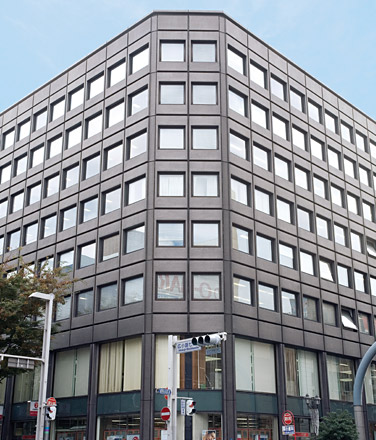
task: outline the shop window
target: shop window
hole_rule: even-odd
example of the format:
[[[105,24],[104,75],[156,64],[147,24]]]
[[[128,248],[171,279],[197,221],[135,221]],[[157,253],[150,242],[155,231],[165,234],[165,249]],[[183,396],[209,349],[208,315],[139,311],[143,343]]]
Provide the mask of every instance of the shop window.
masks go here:
[[[124,415],[117,414],[112,416],[102,416],[98,417],[98,439],[102,440],[103,439],[113,440],[122,439],[140,439],[140,433],[141,427],[140,425],[141,421],[140,414]],[[154,437],[157,440],[161,437]]]
[[[277,417],[272,416],[265,414],[261,414],[237,413],[237,439],[240,440],[257,439],[278,440],[279,436],[278,421]]]
[[[291,396],[302,397],[307,395],[314,396],[320,396],[318,365],[318,362],[316,353],[304,350],[299,350],[292,348],[285,347],[284,353],[285,361],[286,393]]]

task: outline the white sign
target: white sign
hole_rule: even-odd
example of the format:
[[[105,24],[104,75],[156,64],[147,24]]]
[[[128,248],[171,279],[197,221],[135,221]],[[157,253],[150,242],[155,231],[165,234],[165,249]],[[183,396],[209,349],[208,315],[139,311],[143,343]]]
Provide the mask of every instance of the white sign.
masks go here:
[[[161,435],[161,440],[168,440],[168,431],[166,430],[162,430],[160,431]]]
[[[185,399],[181,399],[180,401],[181,407],[181,415],[185,415],[186,413],[186,401]]]
[[[128,433],[127,438],[127,440],[140,440],[140,438],[139,434],[131,434],[129,435]],[[124,438],[122,437],[118,437],[122,439]]]
[[[176,343],[176,351],[178,354],[201,350],[201,348],[202,347],[193,345],[191,341],[185,340],[186,341],[181,341]]]
[[[295,434],[295,429],[294,425],[283,425],[282,428],[282,435],[290,435]]]

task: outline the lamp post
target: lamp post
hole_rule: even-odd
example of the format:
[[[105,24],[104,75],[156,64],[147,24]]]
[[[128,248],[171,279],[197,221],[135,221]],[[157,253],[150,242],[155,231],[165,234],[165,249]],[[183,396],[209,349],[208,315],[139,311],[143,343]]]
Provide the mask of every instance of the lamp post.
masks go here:
[[[316,437],[319,433],[319,407],[321,399],[321,398],[316,395],[315,397],[311,397],[307,394],[306,393],[305,400],[306,404],[309,409],[311,420],[311,433]]]
[[[46,302],[46,308],[44,325],[41,370],[41,376],[39,393],[36,431],[35,440],[43,440],[44,433],[45,409],[49,362],[50,343],[53,307],[54,294],[47,294],[39,292],[35,292],[30,295],[30,298],[37,298]],[[45,439],[49,439],[49,428],[45,433]]]

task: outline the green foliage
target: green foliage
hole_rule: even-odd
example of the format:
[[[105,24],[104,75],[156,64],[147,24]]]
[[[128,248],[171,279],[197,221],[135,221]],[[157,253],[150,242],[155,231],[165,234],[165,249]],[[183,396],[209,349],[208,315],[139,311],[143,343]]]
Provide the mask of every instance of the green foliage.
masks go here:
[[[64,303],[64,296],[71,291],[73,280],[59,268],[50,270],[45,263],[37,274],[20,259],[18,271],[12,271],[8,263],[0,263],[0,353],[34,357],[40,357],[41,353],[45,303],[35,298],[29,300],[29,295],[34,292],[54,293],[56,302]],[[7,377],[25,371],[20,369],[12,369],[7,367],[6,357],[0,364],[0,382]]]
[[[347,411],[338,411],[336,412],[332,412],[323,418],[320,424],[319,433],[317,440],[358,440],[358,435],[354,420],[350,413]]]

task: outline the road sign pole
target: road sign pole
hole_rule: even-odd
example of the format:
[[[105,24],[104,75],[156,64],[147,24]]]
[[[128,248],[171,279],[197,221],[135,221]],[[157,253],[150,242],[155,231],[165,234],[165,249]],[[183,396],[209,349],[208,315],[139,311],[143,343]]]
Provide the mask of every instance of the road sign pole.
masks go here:
[[[177,358],[176,347],[177,337],[169,334],[168,339],[168,387],[171,391],[168,400],[168,405],[171,411],[171,416],[170,421],[167,425],[167,436],[168,440],[176,440],[177,411]]]

